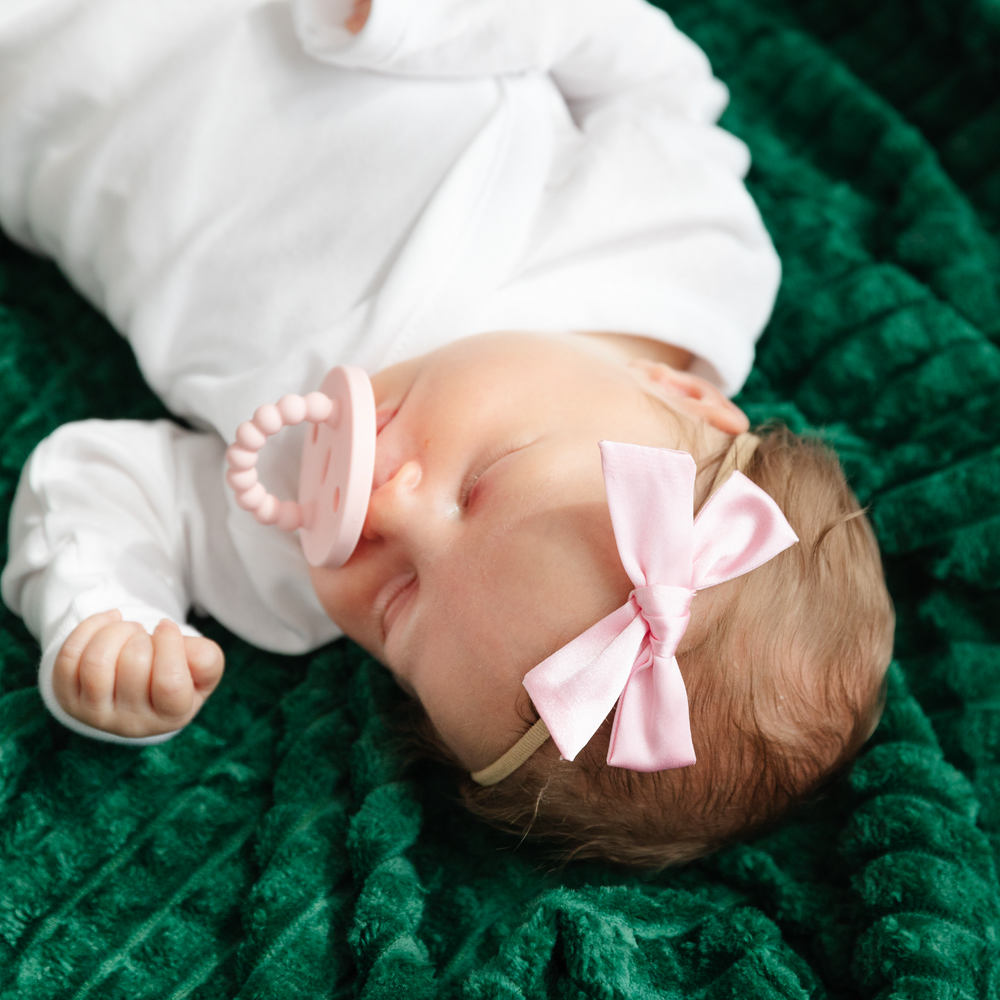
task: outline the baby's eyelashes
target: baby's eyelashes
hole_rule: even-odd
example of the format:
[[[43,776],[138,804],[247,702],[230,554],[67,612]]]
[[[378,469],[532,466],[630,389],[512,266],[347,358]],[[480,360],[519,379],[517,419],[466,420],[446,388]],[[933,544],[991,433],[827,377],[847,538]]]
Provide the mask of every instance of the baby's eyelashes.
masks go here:
[[[487,471],[509,456],[528,447],[531,442],[519,443],[508,442],[489,449],[480,461],[476,462],[463,480],[458,495],[458,508],[459,512],[465,511],[473,501],[475,488]]]
[[[463,479],[458,492],[457,499],[457,508],[460,513],[467,509],[472,491],[479,479],[488,468],[493,464],[496,459],[491,458],[484,462],[477,463],[473,468]]]

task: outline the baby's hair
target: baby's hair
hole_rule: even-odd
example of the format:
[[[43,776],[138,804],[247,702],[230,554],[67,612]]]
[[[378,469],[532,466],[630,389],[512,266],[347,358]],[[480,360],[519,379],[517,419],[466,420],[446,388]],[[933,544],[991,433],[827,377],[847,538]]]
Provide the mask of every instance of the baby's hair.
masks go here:
[[[657,868],[694,859],[767,827],[793,806],[807,798],[856,756],[878,721],[884,699],[884,676],[891,656],[894,618],[872,529],[847,483],[834,452],[779,425],[756,430],[762,441],[743,473],[775,499],[801,541],[750,573],[697,594],[691,606],[691,622],[677,656],[688,691],[697,763],[691,767],[646,774],[606,765],[613,713],[573,763],[561,760],[551,740],[501,783],[483,789],[460,771],[459,787],[466,805],[475,815],[503,829],[556,842],[564,859],[595,857],[626,864]],[[459,767],[425,715],[414,722],[415,738],[428,755]],[[723,448],[700,466],[710,483],[726,452]],[[526,727],[538,718],[524,693],[523,715]]]

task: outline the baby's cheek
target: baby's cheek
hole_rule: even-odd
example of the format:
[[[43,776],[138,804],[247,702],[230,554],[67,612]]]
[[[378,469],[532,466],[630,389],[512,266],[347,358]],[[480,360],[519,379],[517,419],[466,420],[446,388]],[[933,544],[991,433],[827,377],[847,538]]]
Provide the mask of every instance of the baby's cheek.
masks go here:
[[[525,694],[520,683],[521,671],[502,669],[506,662],[502,656],[471,657],[466,653],[453,648],[446,642],[432,648],[423,648],[417,662],[412,665],[414,696],[422,705],[437,732],[466,768],[476,770],[488,765],[510,746],[525,728],[518,710],[518,694]]]
[[[343,569],[334,570],[324,567],[310,567],[310,577],[314,591],[325,612],[347,635],[374,655],[379,655],[370,647],[373,639],[369,622],[371,606],[370,600],[366,605],[359,588],[352,588]]]

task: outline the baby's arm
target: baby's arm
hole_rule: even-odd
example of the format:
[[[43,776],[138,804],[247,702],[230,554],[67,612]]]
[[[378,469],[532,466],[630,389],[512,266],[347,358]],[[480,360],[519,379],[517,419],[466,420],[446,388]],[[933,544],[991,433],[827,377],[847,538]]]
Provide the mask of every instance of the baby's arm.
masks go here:
[[[647,105],[651,100],[668,113],[699,122],[713,122],[726,104],[727,89],[713,78],[707,59],[695,44],[675,28],[667,15],[642,0],[420,0],[363,0],[293,0],[297,31],[305,47],[314,57],[340,66],[406,75],[448,77],[484,77],[536,72],[550,72],[579,120],[606,102],[641,91]]]
[[[772,310],[781,268],[761,218],[742,181],[751,161],[745,144],[713,124],[728,100],[726,88],[713,77],[707,58],[662,12],[642,0],[374,0],[367,21],[356,37],[345,26],[353,11],[352,0],[293,0],[300,39],[313,56],[336,65],[411,76],[476,78],[522,73],[530,78],[547,74],[559,89],[580,132],[574,136],[556,102],[544,103],[547,80],[511,81],[506,90],[536,97],[559,139],[553,155],[552,171],[519,268],[473,321],[476,329],[601,329],[640,333],[697,356],[686,359],[692,370],[732,394],[740,388],[752,364],[753,346]],[[511,98],[511,121],[525,121],[524,109]]]
[[[38,683],[47,706],[64,724],[81,733],[117,742],[159,742],[192,719],[221,676],[224,661],[218,647],[184,622],[191,602],[189,540],[202,513],[185,467],[219,460],[223,444],[165,422],[89,421],[64,426],[38,446],[23,471],[11,515],[10,558],[2,578],[4,601],[21,616],[43,647]]]

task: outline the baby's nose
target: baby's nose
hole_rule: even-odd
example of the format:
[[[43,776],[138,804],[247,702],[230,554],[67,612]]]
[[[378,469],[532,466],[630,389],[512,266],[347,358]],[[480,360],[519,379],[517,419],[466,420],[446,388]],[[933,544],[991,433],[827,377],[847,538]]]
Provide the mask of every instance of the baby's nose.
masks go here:
[[[369,541],[397,536],[411,520],[415,501],[415,493],[422,477],[422,468],[416,460],[406,462],[387,480],[372,492],[361,536]]]

